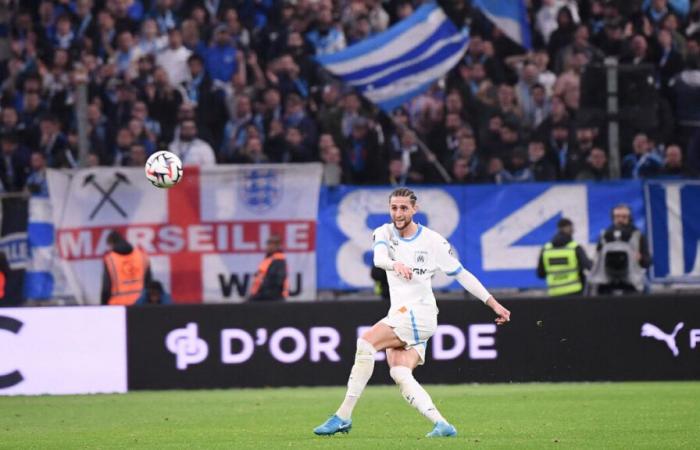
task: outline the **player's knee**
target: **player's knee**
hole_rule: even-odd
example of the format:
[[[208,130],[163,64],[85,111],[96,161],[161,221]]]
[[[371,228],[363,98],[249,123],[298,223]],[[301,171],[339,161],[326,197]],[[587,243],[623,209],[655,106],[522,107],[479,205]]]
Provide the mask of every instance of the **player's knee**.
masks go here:
[[[357,345],[356,356],[371,356],[373,357],[376,352],[376,350],[372,344],[364,339],[360,338],[357,341]]]
[[[403,366],[395,366],[390,369],[390,375],[397,385],[401,385],[412,378],[412,371],[410,368]]]

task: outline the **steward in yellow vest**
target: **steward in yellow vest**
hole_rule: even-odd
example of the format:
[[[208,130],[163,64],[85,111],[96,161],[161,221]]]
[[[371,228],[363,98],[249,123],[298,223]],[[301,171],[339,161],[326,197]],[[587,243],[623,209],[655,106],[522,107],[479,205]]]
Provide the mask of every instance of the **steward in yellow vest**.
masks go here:
[[[579,295],[583,293],[585,282],[584,270],[590,269],[592,265],[583,248],[573,240],[573,224],[569,219],[561,218],[557,226],[557,234],[543,248],[539,258],[537,273],[540,278],[546,278],[549,296]]]
[[[102,286],[101,303],[105,305],[134,305],[144,293],[146,287],[150,282],[152,277],[148,258],[144,251],[131,245],[116,231],[112,231],[107,238],[107,243],[111,250],[104,255],[104,270]]]

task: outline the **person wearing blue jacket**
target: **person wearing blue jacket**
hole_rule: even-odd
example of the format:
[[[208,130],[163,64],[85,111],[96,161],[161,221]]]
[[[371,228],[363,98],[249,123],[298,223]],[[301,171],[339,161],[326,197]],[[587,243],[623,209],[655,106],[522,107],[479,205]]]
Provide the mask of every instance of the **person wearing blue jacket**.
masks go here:
[[[161,282],[153,279],[147,286],[140,298],[136,301],[135,305],[150,305],[154,304],[163,305],[169,305],[173,303],[171,296],[164,288]]]
[[[237,70],[237,50],[232,42],[230,33],[226,25],[219,25],[215,30],[211,45],[206,49],[206,53],[203,57],[206,69],[210,77],[214,80],[218,80],[228,84]]]

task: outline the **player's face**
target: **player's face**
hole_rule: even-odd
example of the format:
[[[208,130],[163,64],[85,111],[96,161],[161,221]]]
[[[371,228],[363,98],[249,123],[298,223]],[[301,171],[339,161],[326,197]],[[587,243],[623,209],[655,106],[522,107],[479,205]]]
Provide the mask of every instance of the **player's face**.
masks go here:
[[[411,224],[412,218],[416,211],[416,207],[411,204],[410,198],[406,197],[391,197],[390,202],[390,214],[393,223],[398,230],[402,230]]]

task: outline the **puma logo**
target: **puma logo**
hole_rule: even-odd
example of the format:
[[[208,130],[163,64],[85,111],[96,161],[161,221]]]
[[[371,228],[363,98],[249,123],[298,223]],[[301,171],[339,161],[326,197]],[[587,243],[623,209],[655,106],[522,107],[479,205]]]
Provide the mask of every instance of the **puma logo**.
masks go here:
[[[664,332],[655,325],[648,323],[643,323],[641,330],[641,337],[651,337],[657,340],[665,342],[676,358],[680,354],[676,342],[676,337],[679,331],[683,328],[684,324],[683,322],[679,322],[675,327],[673,332],[670,335]]]

